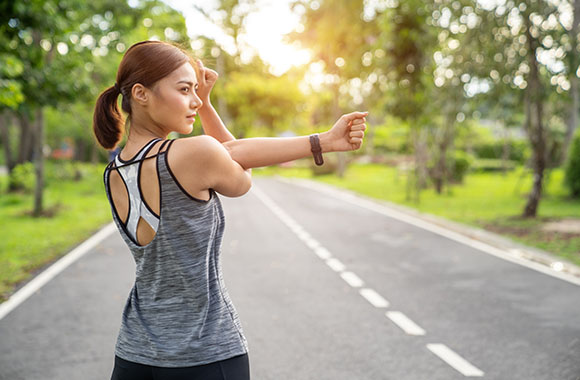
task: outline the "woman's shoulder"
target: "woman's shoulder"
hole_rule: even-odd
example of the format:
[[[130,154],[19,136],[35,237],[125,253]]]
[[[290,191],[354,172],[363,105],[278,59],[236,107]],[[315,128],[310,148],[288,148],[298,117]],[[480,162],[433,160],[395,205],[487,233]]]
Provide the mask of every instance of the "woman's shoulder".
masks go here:
[[[215,143],[220,144],[217,140],[210,136],[204,135],[196,136],[178,138],[173,140],[167,155],[167,163],[170,171],[183,189],[191,196],[197,199],[207,201],[210,196],[208,190],[210,186],[207,179],[208,177],[209,160],[212,160],[211,147]]]
[[[192,169],[196,169],[203,172],[213,169],[212,163],[221,158],[224,154],[228,155],[225,148],[218,140],[211,136],[207,135],[201,135],[197,136],[185,137],[173,140],[168,157],[169,162],[177,171],[188,172]]]
[[[178,160],[183,159],[190,162],[191,159],[197,159],[196,162],[207,159],[211,159],[212,156],[216,154],[216,150],[224,149],[219,141],[213,137],[208,135],[201,135],[195,136],[180,138],[173,140],[171,150],[175,152],[170,154]]]

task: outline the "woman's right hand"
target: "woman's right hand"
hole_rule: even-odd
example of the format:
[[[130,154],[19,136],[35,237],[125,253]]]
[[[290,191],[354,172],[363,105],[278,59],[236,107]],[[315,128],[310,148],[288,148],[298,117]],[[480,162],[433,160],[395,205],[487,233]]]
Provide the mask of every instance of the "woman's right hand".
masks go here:
[[[364,132],[366,129],[365,118],[368,114],[368,112],[353,112],[342,116],[341,116],[330,130],[320,134],[321,146],[323,148],[323,152],[331,152],[350,151],[359,149],[362,145],[364,136]]]

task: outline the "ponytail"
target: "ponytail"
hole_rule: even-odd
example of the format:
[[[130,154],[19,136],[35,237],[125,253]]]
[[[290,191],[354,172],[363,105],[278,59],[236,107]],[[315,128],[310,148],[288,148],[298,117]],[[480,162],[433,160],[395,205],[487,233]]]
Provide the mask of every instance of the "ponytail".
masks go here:
[[[96,102],[93,118],[93,130],[98,143],[104,148],[110,150],[114,149],[121,139],[124,131],[125,124],[117,104],[117,100],[120,93],[120,89],[117,83],[115,85],[107,89],[101,93]]]

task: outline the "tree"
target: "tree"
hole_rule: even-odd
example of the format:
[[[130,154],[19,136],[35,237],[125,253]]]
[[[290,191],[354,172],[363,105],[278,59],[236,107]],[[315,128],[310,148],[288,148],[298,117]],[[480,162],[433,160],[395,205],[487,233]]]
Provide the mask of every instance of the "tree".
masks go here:
[[[153,21],[139,18],[147,13],[164,15],[164,10],[171,9],[159,1],[145,1],[135,8],[130,7],[127,3],[108,0],[101,2],[88,3],[78,0],[45,1],[35,0],[10,2],[10,12],[1,14],[8,21],[0,25],[0,37],[7,42],[0,47],[0,54],[22,63],[24,69],[13,79],[20,84],[23,100],[14,111],[21,123],[20,151],[19,158],[23,160],[34,159],[36,180],[33,216],[42,216],[43,209],[44,167],[44,107],[54,108],[77,101],[93,102],[97,90],[95,84],[102,80],[92,69],[99,56],[106,56],[113,46],[119,53],[125,49],[127,44],[120,41],[124,32],[133,30],[138,23]],[[174,30],[169,23],[160,23],[159,28],[167,37],[180,36],[179,32],[185,30],[183,16],[179,16],[181,30]],[[30,141],[34,141],[32,157],[26,151]],[[107,78],[107,87],[113,81]],[[3,139],[5,144],[9,144],[9,139]]]
[[[550,2],[541,0],[532,2],[521,1],[498,4],[485,8],[479,3],[464,1],[450,4],[440,2],[439,13],[450,31],[458,46],[456,56],[463,59],[455,61],[460,71],[471,75],[467,87],[489,88],[489,90],[481,90],[480,96],[496,102],[500,98],[512,93],[520,100],[516,104],[520,107],[511,111],[514,113],[521,113],[525,115],[523,125],[527,133],[533,154],[531,165],[534,173],[532,189],[522,215],[524,217],[535,217],[542,193],[544,171],[547,166],[547,155],[549,151],[549,144],[546,121],[548,116],[545,112],[548,96],[554,87],[560,86],[559,82],[550,80],[560,74],[557,66],[552,66],[545,60],[539,61],[540,54],[551,49],[558,50],[562,45],[563,30],[559,21],[562,17],[561,8]]]
[[[411,0],[397,3],[378,17],[382,32],[380,42],[385,51],[384,70],[390,84],[389,88],[384,97],[385,106],[387,112],[406,122],[410,125],[410,140],[414,148],[415,158],[415,167],[412,175],[407,176],[407,199],[411,199],[411,193],[415,201],[419,201],[420,190],[426,186],[428,153],[427,146],[429,130],[434,125],[432,116],[434,112],[433,104],[436,100],[433,78],[434,67],[433,54],[437,46],[437,37],[435,29],[427,22],[431,15],[433,6],[432,2],[428,1]],[[454,112],[448,111],[449,115]],[[446,135],[445,141],[449,140]]]

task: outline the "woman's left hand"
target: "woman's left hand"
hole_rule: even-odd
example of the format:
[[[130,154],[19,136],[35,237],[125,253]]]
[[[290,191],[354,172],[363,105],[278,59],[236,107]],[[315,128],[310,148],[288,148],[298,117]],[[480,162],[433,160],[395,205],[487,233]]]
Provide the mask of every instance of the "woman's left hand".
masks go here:
[[[196,61],[198,66],[198,86],[197,94],[204,104],[209,103],[210,97],[210,93],[217,80],[219,76],[217,72],[211,69],[204,67],[201,60],[197,59]]]

